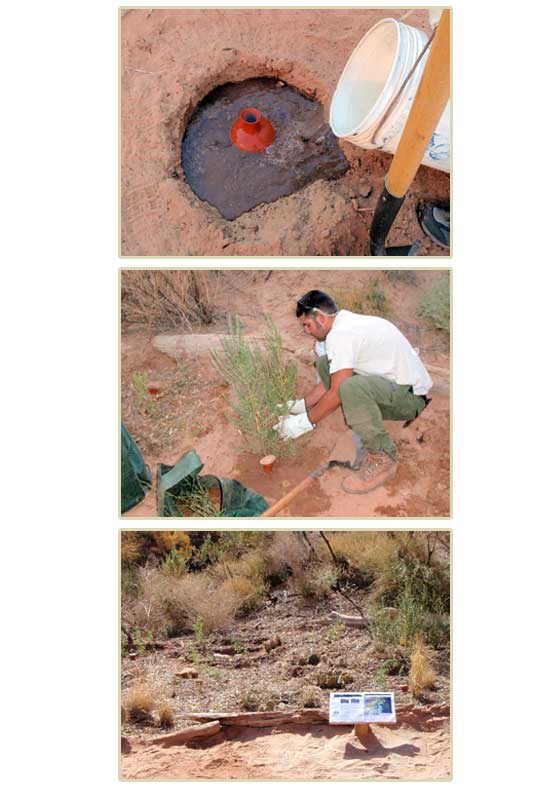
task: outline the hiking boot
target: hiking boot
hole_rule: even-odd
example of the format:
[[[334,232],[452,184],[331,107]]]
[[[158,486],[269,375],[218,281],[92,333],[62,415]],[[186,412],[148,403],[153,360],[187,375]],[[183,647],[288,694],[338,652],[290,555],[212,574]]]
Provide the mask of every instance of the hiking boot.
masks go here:
[[[367,451],[361,462],[360,470],[353,473],[342,481],[342,489],[346,492],[352,494],[366,494],[385,484],[389,480],[395,476],[397,469],[397,461],[393,459],[383,451],[373,452]]]

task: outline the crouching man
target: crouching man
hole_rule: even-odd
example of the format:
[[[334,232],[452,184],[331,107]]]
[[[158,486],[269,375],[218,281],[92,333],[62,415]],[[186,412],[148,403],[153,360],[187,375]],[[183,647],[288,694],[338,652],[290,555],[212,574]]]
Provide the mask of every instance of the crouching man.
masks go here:
[[[296,316],[305,332],[321,343],[325,341],[326,353],[318,358],[316,366],[321,380],[304,399],[288,402],[288,415],[282,417],[274,427],[284,440],[295,439],[314,428],[341,405],[347,425],[353,430],[357,449],[354,472],[343,481],[342,486],[347,493],[362,494],[372,491],[394,476],[397,469],[396,446],[385,428],[383,419],[411,421],[418,417],[429,402],[427,395],[432,385],[432,380],[416,352],[400,331],[390,322],[382,318],[357,314],[338,308],[332,298],[319,290],[311,290],[297,301]]]

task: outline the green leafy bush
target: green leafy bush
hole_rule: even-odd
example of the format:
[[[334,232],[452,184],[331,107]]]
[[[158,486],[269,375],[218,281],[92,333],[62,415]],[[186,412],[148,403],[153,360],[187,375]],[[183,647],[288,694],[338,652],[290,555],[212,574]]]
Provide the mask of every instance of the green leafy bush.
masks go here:
[[[450,333],[450,280],[449,276],[444,276],[424,293],[417,307],[417,314],[425,319],[435,328],[446,333]]]
[[[283,442],[272,428],[283,413],[278,406],[295,397],[297,368],[294,362],[284,364],[281,337],[277,329],[269,319],[265,337],[265,350],[256,344],[251,345],[242,335],[240,324],[238,319],[230,322],[230,336],[222,339],[221,349],[212,353],[213,364],[232,389],[233,397],[231,404],[233,412],[232,419],[245,438],[249,450],[263,454],[272,453],[277,456],[294,453],[294,441]]]

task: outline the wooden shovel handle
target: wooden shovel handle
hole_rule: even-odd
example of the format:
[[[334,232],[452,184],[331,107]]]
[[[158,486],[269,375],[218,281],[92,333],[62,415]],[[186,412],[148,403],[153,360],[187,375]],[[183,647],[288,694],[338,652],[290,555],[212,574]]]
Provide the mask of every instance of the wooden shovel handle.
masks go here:
[[[263,513],[260,517],[272,517],[281,511],[294,499],[302,492],[308,488],[316,480],[310,475],[294,488],[285,496],[279,500]]]

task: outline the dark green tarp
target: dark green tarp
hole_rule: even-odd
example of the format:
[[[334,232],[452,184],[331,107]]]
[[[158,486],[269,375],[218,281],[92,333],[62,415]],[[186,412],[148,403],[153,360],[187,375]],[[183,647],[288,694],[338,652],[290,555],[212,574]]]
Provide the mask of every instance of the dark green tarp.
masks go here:
[[[123,514],[143,500],[147,491],[152,485],[152,475],[148,466],[144,463],[143,458],[139,449],[131,437],[125,425],[121,422],[121,513]]]
[[[157,481],[157,506],[159,516],[168,517],[180,517],[184,516],[176,504],[176,499],[181,496],[186,496],[196,482],[207,488],[219,486],[221,492],[222,510],[224,516],[233,517],[254,517],[263,513],[270,506],[262,496],[246,487],[236,480],[208,475],[198,476],[204,466],[197,453],[192,449],[173,466],[161,464],[158,466]]]

